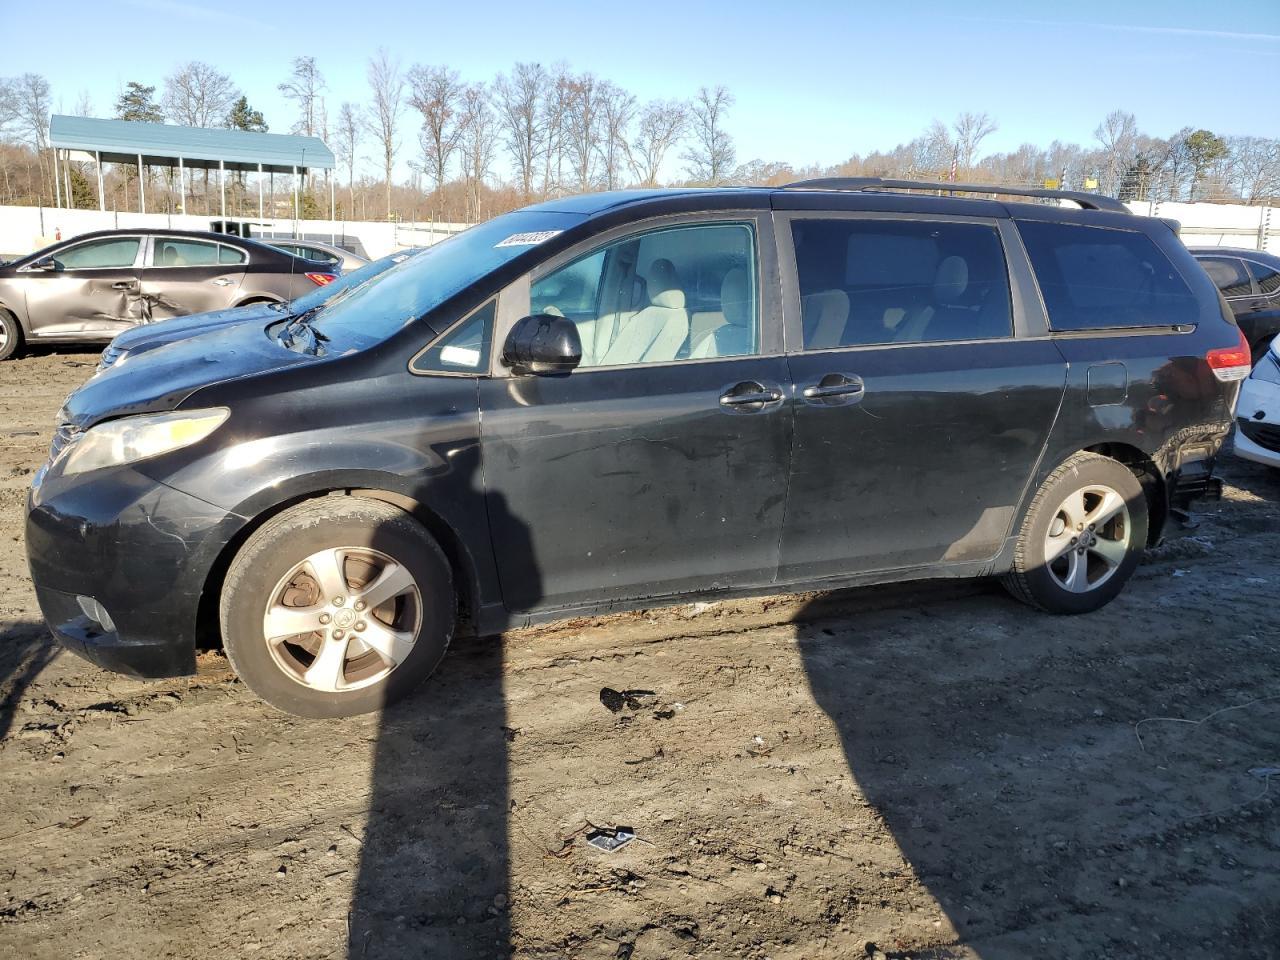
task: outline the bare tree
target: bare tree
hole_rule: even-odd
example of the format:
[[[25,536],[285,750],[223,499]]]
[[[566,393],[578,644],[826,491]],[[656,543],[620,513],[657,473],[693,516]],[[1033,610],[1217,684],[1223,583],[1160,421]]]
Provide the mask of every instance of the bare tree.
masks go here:
[[[493,93],[503,138],[518,180],[523,199],[527,201],[532,197],[536,164],[544,148],[544,134],[540,109],[548,79],[547,71],[539,63],[516,63],[509,78],[500,73],[494,82]]]
[[[445,67],[423,66],[417,65],[408,72],[409,104],[421,114],[423,122],[420,137],[427,172],[431,175],[438,202],[446,180],[449,160],[459,145],[463,126],[460,108],[465,89],[456,72]]]
[[[736,101],[725,87],[718,86],[713,89],[701,87],[691,106],[690,131],[694,142],[681,157],[689,164],[687,171],[692,179],[713,186],[718,186],[726,181],[733,167],[736,153],[731,136],[723,129],[726,114]]]
[[[192,61],[182,66],[165,79],[162,104],[168,118],[175,123],[195,127],[212,127],[221,125],[239,93],[229,77],[208,64],[198,61]]]
[[[380,48],[376,56],[368,61],[367,78],[373,93],[372,114],[369,123],[373,133],[383,151],[386,199],[386,216],[389,221],[392,215],[392,173],[395,156],[399,146],[396,138],[398,122],[403,108],[404,79],[397,61],[392,59],[385,49]]]
[[[52,184],[52,168],[46,162],[50,113],[50,85],[42,75],[27,73],[19,77],[15,83],[16,101],[19,129],[36,153],[40,177],[40,188],[43,193],[47,181],[50,198],[55,193]]]
[[[482,83],[466,87],[461,96],[462,130],[459,147],[463,161],[463,170],[468,189],[470,214],[477,221],[481,218],[480,201],[481,188],[490,173],[497,141],[497,121],[489,102],[488,93]]]
[[[335,143],[340,161],[346,166],[348,173],[348,202],[354,207],[354,171],[363,123],[359,107],[349,102],[344,102],[340,108],[337,120]]]
[[[969,170],[973,167],[977,152],[983,140],[998,129],[998,123],[985,112],[976,114],[965,112],[954,123],[957,157],[965,170]]]
[[[1113,110],[1094,131],[1094,138],[1100,143],[1102,156],[1100,185],[1103,193],[1113,195],[1118,191],[1120,177],[1133,158],[1138,131],[1134,114],[1119,110]]]
[[[606,81],[601,84],[599,93],[600,111],[600,149],[603,167],[604,188],[611,190],[620,188],[624,163],[627,155],[629,130],[636,115],[636,101],[634,96],[612,82]]]
[[[688,105],[676,100],[667,101],[654,100],[646,104],[639,115],[636,134],[626,147],[628,162],[635,177],[645,186],[656,186],[663,162],[670,149],[678,142],[685,130],[688,119]]]
[[[560,192],[564,185],[563,167],[568,141],[568,114],[570,101],[572,97],[572,78],[564,64],[556,64],[545,87],[540,112],[544,138],[542,192],[544,196]]]
[[[588,192],[596,183],[597,157],[601,140],[601,100],[602,84],[592,73],[585,73],[569,80],[566,117],[568,149],[571,165],[579,192]]]
[[[1232,161],[1232,178],[1243,200],[1253,203],[1273,198],[1280,194],[1280,140],[1251,136],[1229,138],[1229,145]]]
[[[299,118],[292,128],[294,133],[309,136],[316,136],[318,128],[318,112],[321,99],[320,94],[326,85],[322,75],[317,67],[315,58],[309,55],[293,58],[290,78],[279,84],[277,89],[288,99],[296,102],[299,112]]]

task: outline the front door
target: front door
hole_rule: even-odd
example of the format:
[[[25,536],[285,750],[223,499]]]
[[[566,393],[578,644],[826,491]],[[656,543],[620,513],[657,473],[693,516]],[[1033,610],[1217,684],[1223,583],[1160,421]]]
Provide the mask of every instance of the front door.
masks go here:
[[[138,236],[113,236],[71,244],[56,251],[47,258],[52,264],[52,269],[30,270],[25,275],[26,308],[31,327],[36,336],[108,338],[136,323],[141,316],[138,267],[144,240]]]
[[[1014,338],[1011,285],[998,224],[979,220],[942,221],[874,216],[829,217],[792,217],[793,250],[782,254],[796,270],[790,288],[796,315],[789,331],[791,373],[794,381],[795,448],[785,530],[781,541],[780,578],[808,580],[934,564],[992,559],[1003,545],[1055,418],[1064,390],[1066,364],[1050,340]]]
[[[141,296],[145,322],[223,309],[233,305],[245,272],[246,254],[238,248],[215,242],[175,237],[155,236],[151,242],[151,251],[141,277]]]
[[[786,407],[787,367],[781,354],[777,284],[767,216],[664,223],[602,238],[596,245],[569,253],[502,294],[523,301],[513,312],[505,302],[501,313],[510,320],[532,311],[568,315],[578,324],[584,347],[583,365],[566,377],[513,377],[505,370],[479,384],[485,493],[504,602],[511,611],[570,607],[769,582],[775,576],[791,448],[791,418]]]

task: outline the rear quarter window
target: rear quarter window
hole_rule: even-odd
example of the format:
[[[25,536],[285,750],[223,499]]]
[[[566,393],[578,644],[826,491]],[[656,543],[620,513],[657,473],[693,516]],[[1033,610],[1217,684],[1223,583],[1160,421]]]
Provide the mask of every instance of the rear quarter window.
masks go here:
[[[1152,239],[1140,231],[1035,221],[1018,221],[1017,226],[1033,266],[1053,331],[1068,331],[1196,324],[1200,315],[1199,303],[1173,264]]]

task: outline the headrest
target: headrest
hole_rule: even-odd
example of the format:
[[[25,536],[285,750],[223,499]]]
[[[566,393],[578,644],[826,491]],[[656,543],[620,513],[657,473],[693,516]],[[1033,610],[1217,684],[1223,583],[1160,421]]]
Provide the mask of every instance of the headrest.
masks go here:
[[[676,271],[671,261],[665,258],[659,258],[654,260],[650,266],[646,277],[649,296],[652,302],[656,303],[655,295],[679,287]]]
[[[722,281],[721,290],[721,311],[727,324],[735,326],[748,326],[750,322],[750,294],[747,272],[742,268],[735,267],[728,271]]]
[[[963,297],[968,285],[969,275],[967,261],[961,257],[952,255],[945,258],[939,263],[934,282],[934,296],[937,301],[948,304],[955,304]]]
[[[805,309],[809,311],[816,311],[818,322],[826,321],[843,323],[847,321],[850,310],[850,300],[848,294],[842,290],[828,290],[814,293],[805,297]]]
[[[651,294],[650,299],[651,305],[666,308],[683,309],[686,301],[684,292],[679,289],[669,289],[655,294]]]

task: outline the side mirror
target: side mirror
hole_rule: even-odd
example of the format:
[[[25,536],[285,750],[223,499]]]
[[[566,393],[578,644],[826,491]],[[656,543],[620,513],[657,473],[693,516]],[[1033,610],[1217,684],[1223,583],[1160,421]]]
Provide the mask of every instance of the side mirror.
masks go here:
[[[52,272],[58,269],[58,263],[51,257],[46,257],[40,259],[29,265],[27,269],[33,272]]]
[[[530,373],[540,375],[568,375],[582,360],[582,348],[577,326],[566,317],[544,314],[524,317],[513,326],[505,341],[502,354],[502,363],[517,373]]]

